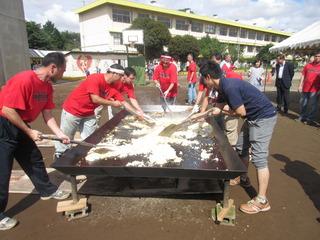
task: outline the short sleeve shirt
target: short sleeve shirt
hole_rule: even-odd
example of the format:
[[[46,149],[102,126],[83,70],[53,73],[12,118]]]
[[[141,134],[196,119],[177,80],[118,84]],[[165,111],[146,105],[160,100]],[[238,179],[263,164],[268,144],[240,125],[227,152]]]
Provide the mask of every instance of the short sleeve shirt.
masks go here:
[[[112,84],[113,89],[114,88],[123,95],[127,95],[128,98],[136,99],[134,87],[135,86],[131,83],[125,83],[120,80],[119,80]]]
[[[303,88],[303,92],[316,92],[320,91],[320,64],[310,63],[303,68],[302,74],[304,77]]]
[[[218,102],[225,102],[229,105],[232,110],[235,110],[242,105],[244,105],[246,112],[246,118],[249,120],[253,120],[274,117],[276,114],[276,110],[274,106],[273,106],[268,98],[256,88],[249,83],[245,81],[240,81],[237,79],[225,78],[221,78],[220,81],[219,93],[218,98]]]
[[[49,110],[55,108],[53,101],[53,89],[51,84],[52,83],[40,80],[34,71],[30,70],[28,71],[24,71],[17,74],[10,79],[2,89],[0,93],[0,115],[6,117],[2,112],[3,105],[4,106],[15,109],[23,121],[30,123],[30,122],[34,121],[43,110],[47,109]]]
[[[168,97],[177,97],[178,85],[177,71],[175,65],[171,63],[168,68],[163,68],[163,65],[161,64],[158,65],[155,69],[153,77],[153,80],[158,80],[160,84],[161,90],[164,92],[168,89],[171,83],[175,84],[174,85],[167,96]]]
[[[68,112],[76,116],[81,117],[85,117],[89,116],[94,115],[94,109],[100,105],[93,103],[90,95],[93,94],[106,99],[111,99],[122,101],[124,100],[121,94],[109,84],[105,81],[104,74],[91,74],[77,87],[71,92],[63,104],[63,109]]]
[[[187,78],[188,82],[195,83],[196,83],[197,79],[197,67],[195,62],[193,61],[189,64]],[[193,73],[192,80],[191,78],[192,72]]]

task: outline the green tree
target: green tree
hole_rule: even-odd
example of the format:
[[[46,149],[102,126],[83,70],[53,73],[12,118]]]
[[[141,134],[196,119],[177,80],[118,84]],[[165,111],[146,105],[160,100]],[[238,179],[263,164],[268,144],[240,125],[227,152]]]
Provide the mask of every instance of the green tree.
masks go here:
[[[63,38],[62,38],[60,33],[53,23],[51,21],[47,21],[43,26],[43,31],[46,35],[48,43],[48,50],[62,50],[64,45],[64,43]]]
[[[41,24],[38,24],[32,21],[28,22],[26,22],[26,26],[28,38],[29,48],[36,49],[47,49],[47,38],[45,34],[43,33],[42,29]]]
[[[75,49],[79,50],[80,48],[80,34],[78,33],[66,31],[62,31],[64,32],[61,32],[61,36],[63,40],[64,45],[63,46],[63,50],[67,50],[70,51]]]
[[[144,46],[142,45],[138,45],[136,46],[139,53],[144,54],[147,60],[151,60],[155,58],[159,58],[161,53],[163,52],[163,47],[168,45],[169,42],[171,38],[171,35],[168,29],[163,23],[147,18],[136,18],[132,23],[130,29],[140,29],[144,30]]]
[[[265,63],[269,64],[271,60],[275,59],[278,56],[276,55],[278,54],[269,52],[269,50],[273,45],[274,44],[269,44],[261,48],[259,52],[256,56],[256,59],[258,59]]]
[[[214,38],[209,38],[211,37],[207,36],[202,38],[199,40],[200,53],[203,57],[204,58],[208,59],[211,58],[212,54],[215,53],[221,53],[221,54],[225,53],[226,49],[227,49],[227,45]]]
[[[243,49],[239,48],[241,46],[233,44],[228,44],[227,46],[228,52],[231,56],[233,61],[238,60],[240,60],[243,53]]]
[[[171,39],[169,44],[168,46],[168,50],[171,56],[172,56],[179,59],[183,62],[185,62],[188,54],[191,53],[196,57],[198,56],[200,51],[198,42],[196,38],[192,36],[188,35],[183,35],[185,36],[176,36]]]

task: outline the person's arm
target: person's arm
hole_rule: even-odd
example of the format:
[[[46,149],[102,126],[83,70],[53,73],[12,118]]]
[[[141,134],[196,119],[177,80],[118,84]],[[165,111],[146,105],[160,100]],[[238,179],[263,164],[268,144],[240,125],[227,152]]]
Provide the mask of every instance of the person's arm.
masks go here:
[[[94,94],[90,94],[90,97],[93,103],[100,105],[109,105],[115,107],[119,107],[121,106],[121,102],[119,101],[108,100],[103,98],[99,96]]]
[[[67,144],[71,142],[70,141],[69,137],[64,134],[59,127],[56,122],[52,114],[51,110],[47,109],[46,109],[42,111],[43,118],[46,123],[51,130],[55,135],[63,140],[63,143]]]
[[[28,127],[25,122],[21,119],[20,115],[17,113],[16,109],[3,106],[2,111],[2,112],[9,121],[24,132],[25,133],[34,141],[37,141],[42,139],[40,138],[42,133],[40,131],[34,130]]]
[[[301,74],[300,82],[298,88],[298,92],[302,92],[304,80],[304,74]]]
[[[294,67],[293,63],[290,63],[289,68],[290,79],[292,80],[292,79],[294,75]]]
[[[171,83],[168,88],[164,93],[165,98],[174,86],[174,83]]]
[[[200,112],[202,112],[206,111],[207,108],[209,104],[209,98],[207,95],[203,100],[201,105]]]

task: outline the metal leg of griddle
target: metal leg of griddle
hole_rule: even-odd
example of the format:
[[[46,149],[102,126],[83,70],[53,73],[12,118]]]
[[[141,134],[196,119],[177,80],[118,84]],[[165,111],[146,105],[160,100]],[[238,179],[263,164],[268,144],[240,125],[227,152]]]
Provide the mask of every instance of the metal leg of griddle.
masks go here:
[[[62,201],[63,202],[58,202],[57,208],[57,212],[64,212],[65,215],[68,221],[81,218],[88,216],[88,213],[87,198],[81,198],[79,199],[77,191],[77,187],[76,176],[72,175],[71,177],[70,175],[71,192],[72,196],[72,200]]]
[[[222,225],[234,226],[235,224],[235,213],[236,213],[235,209],[234,200],[229,198],[230,194],[230,180],[224,180],[223,185],[223,203],[217,203],[216,207],[212,209],[212,217],[215,222]]]
[[[79,200],[77,191],[77,187],[76,176],[72,176],[72,174],[70,177],[71,191],[73,203],[76,204]]]

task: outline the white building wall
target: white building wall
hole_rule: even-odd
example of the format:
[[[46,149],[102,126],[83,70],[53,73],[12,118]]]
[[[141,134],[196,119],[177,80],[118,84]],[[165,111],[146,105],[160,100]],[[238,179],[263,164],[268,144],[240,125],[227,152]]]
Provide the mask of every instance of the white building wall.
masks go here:
[[[113,22],[112,17],[112,7],[104,4],[103,6],[81,14],[79,18],[80,22],[81,46],[83,51],[103,51],[126,52],[126,49],[124,45],[113,45],[113,38],[110,32],[121,32],[131,26],[131,24],[118,22]],[[244,45],[264,46],[272,42],[236,37],[224,36],[217,34],[209,34],[209,36],[223,42]],[[176,18],[168,16],[171,20],[171,27],[169,30],[172,36],[181,35],[191,35],[199,39],[207,35],[205,32],[195,32],[191,31],[191,23],[188,31],[179,30],[175,29]],[[254,56],[257,52],[254,47],[254,52],[247,52],[247,48],[246,46],[242,55],[249,57]],[[130,9],[132,20],[138,17],[138,12],[134,10]],[[150,16],[158,16],[162,14],[149,13]],[[136,52],[135,48],[129,48],[129,52]],[[203,28],[204,30],[207,23],[203,23]],[[115,6],[118,9],[128,9]],[[270,36],[272,34],[266,33]]]

